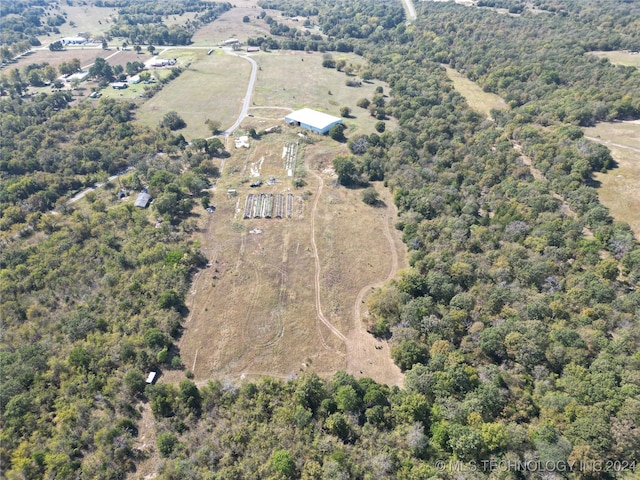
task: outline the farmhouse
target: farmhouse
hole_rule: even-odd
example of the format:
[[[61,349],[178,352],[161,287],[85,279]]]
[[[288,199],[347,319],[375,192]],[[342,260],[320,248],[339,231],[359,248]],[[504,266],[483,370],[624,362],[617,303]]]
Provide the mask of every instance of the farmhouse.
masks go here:
[[[317,111],[306,108],[301,110],[295,111],[285,117],[285,121],[291,125],[299,126],[317,133],[325,134],[334,126],[342,123],[342,119]]]
[[[149,194],[145,190],[138,195],[138,196],[134,204],[135,207],[143,208],[147,207],[149,203],[151,198]]]

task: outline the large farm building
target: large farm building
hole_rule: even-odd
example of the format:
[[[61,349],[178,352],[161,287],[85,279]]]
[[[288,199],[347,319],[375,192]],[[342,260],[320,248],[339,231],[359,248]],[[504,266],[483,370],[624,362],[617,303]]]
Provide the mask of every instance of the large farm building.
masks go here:
[[[290,124],[296,125],[320,134],[325,134],[334,126],[342,123],[342,119],[317,111],[307,108],[295,111],[285,117],[285,121]]]

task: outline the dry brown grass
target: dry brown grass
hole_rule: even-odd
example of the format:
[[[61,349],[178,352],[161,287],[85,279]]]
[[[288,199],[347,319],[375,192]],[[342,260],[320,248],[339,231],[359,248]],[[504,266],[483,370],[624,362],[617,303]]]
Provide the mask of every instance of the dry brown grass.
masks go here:
[[[241,0],[234,3],[235,7],[222,15],[215,21],[203,27],[194,35],[193,39],[194,45],[204,45],[211,46],[216,45],[230,38],[238,38],[244,43],[248,37],[253,37],[269,35],[269,29],[263,21],[255,18],[262,10],[255,6],[257,2],[250,0]],[[250,22],[245,23],[241,20],[245,15],[250,17]]]
[[[266,374],[283,378],[310,370],[326,376],[347,366],[345,344],[318,320],[315,304],[315,263],[311,241],[311,215],[319,183],[314,175],[306,175],[307,187],[291,190],[295,197],[294,217],[290,219],[241,219],[246,195],[255,191],[248,187],[251,167],[262,159],[261,178],[276,177],[281,183],[260,188],[264,193],[283,193],[291,189],[281,159],[284,143],[298,139],[291,131],[265,137],[247,149],[233,150],[233,156],[226,160],[213,202],[217,208],[213,215],[202,213],[199,241],[212,266],[198,274],[187,302],[191,311],[180,345],[181,357],[186,367],[194,370],[196,381],[203,382],[210,378],[248,378]],[[324,137],[316,143],[304,146],[303,153],[309,165],[322,176],[324,184],[316,213],[316,240],[321,267],[320,283],[321,305],[324,316],[346,336],[354,329],[354,303],[361,287],[386,279],[390,268],[389,242],[381,232],[386,217],[385,209],[368,207],[361,200],[361,192],[333,185],[335,178],[330,167],[333,157],[346,148]],[[367,375],[380,379],[387,373],[376,370],[376,365],[355,367],[357,376]],[[227,196],[227,188],[238,189],[239,197]],[[178,373],[166,377],[169,382],[180,378]],[[248,233],[255,228],[262,230],[261,234]],[[373,356],[377,350],[369,346]]]
[[[59,13],[66,13],[67,22],[58,27],[60,32],[60,37],[72,36],[76,36],[80,33],[86,33],[93,37],[100,36],[107,32],[111,26],[112,19],[117,16],[117,9],[113,8],[103,8],[88,4],[71,6],[61,2]],[[56,40],[59,37],[50,37],[39,37],[43,44]],[[71,27],[72,22],[76,25]]]
[[[503,110],[508,107],[502,98],[495,94],[483,91],[481,87],[455,70],[447,66],[444,66],[447,74],[453,83],[456,90],[465,98],[472,109],[490,118],[492,109]]]
[[[28,65],[36,63],[47,63],[55,67],[59,66],[63,62],[68,62],[76,58],[80,60],[82,66],[92,64],[96,58],[103,58],[112,57],[107,60],[109,64],[113,65],[120,64],[125,65],[127,61],[142,60],[143,56],[141,55],[134,58],[136,52],[127,51],[123,52],[114,50],[104,50],[100,48],[86,47],[70,47],[63,51],[53,52],[47,50],[38,50],[29,55],[21,57],[15,63],[11,64],[11,68],[16,68],[20,69]]]
[[[585,135],[608,146],[614,159],[617,163],[618,167],[604,174],[598,172],[593,176],[600,184],[598,191],[600,201],[609,208],[613,217],[618,220],[626,222],[630,225],[635,234],[636,238],[640,239],[640,191],[638,187],[640,183],[640,122],[618,122],[616,123],[603,123],[593,127],[584,129]]]

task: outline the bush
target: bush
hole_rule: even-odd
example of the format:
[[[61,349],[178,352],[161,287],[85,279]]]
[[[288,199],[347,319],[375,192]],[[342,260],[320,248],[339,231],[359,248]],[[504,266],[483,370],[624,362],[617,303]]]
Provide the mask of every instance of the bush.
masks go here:
[[[161,433],[157,438],[157,446],[160,453],[163,457],[167,457],[172,453],[177,442],[176,436],[171,433]]]
[[[365,189],[362,193],[362,199],[365,204],[370,205],[375,205],[379,202],[378,194],[374,188],[370,187]]]

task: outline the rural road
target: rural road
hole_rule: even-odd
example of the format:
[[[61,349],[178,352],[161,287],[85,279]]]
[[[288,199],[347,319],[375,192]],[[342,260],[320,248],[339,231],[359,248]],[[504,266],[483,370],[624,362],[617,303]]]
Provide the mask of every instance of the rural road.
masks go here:
[[[66,202],[66,206],[74,203],[85,197],[88,193],[97,189],[103,186],[107,183],[112,181],[134,170],[134,167],[128,167],[127,169],[120,173],[109,177],[106,182],[96,184],[95,186],[86,189],[80,192],[71,198]]]
[[[256,80],[258,67],[256,62],[251,58],[247,56],[235,54],[226,49],[223,50],[229,55],[236,56],[250,62],[252,69],[244,100],[242,109],[237,119],[234,124],[223,132],[222,135],[227,136],[231,134],[236,130],[247,115],[250,106],[251,98]]]

